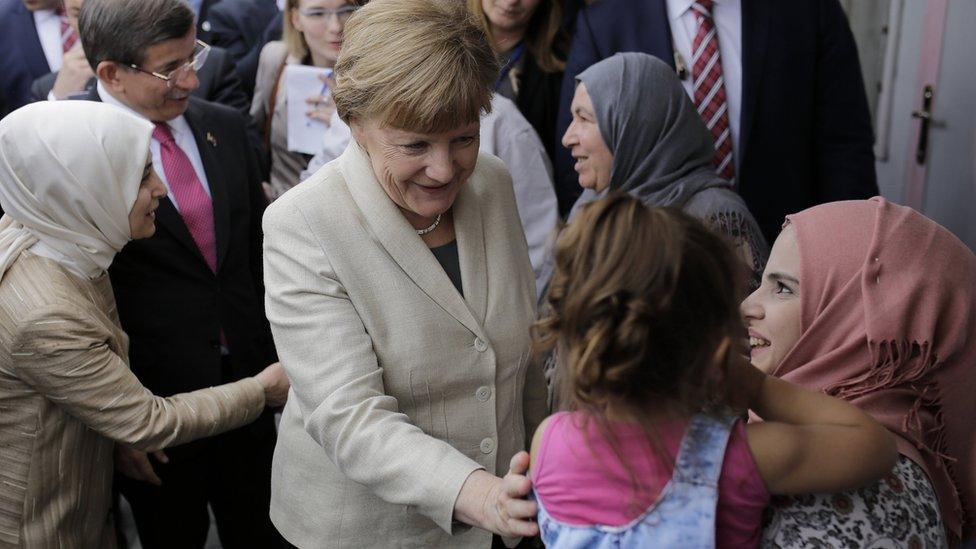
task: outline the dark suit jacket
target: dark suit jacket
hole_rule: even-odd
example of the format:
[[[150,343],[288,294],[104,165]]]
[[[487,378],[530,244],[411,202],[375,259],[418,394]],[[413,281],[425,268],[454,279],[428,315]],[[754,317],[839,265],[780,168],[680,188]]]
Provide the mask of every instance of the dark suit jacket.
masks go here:
[[[209,269],[177,209],[168,198],[161,201],[156,213],[157,231],[153,237],[131,242],[117,255],[109,271],[123,328],[130,337],[130,366],[144,385],[156,394],[164,396],[211,386],[256,374],[277,359],[264,311],[262,264],[262,237],[261,220],[266,204],[253,153],[245,136],[245,120],[231,108],[191,98],[185,117],[193,131],[212,193],[218,254],[216,275]],[[220,336],[223,329],[230,351],[228,371],[222,370]],[[100,101],[96,90],[88,98]]]
[[[546,73],[539,68],[532,55],[526,55],[520,78],[520,88],[515,102],[520,111],[534,128],[542,141],[551,160],[555,158],[555,126],[562,79],[562,73]]]
[[[742,59],[743,85],[739,145],[736,162],[738,189],[771,243],[778,233],[785,215],[820,203],[838,200],[867,198],[878,194],[872,148],[873,134],[855,43],[845,16],[837,0],[747,0],[742,2]],[[563,82],[556,139],[560,139],[571,119],[569,108],[575,85],[575,77],[587,67],[618,52],[639,51],[654,55],[674,66],[666,0],[603,0],[581,11]],[[557,147],[557,190],[562,211],[566,211],[580,192],[568,153],[561,145]]]
[[[51,72],[44,54],[35,25],[32,12],[28,11],[21,0],[0,0],[0,97],[0,103],[6,103],[6,107],[11,111],[30,102],[30,86],[35,79]]]
[[[209,20],[210,9],[223,0],[202,0],[197,16],[197,38],[205,42],[210,43],[212,38],[211,34],[212,26]]]
[[[243,81],[250,86],[250,90],[253,94],[260,57],[260,54],[266,44],[273,41],[281,40],[283,33],[283,16],[282,12],[278,12],[268,24],[262,33],[260,38],[241,59],[237,66],[238,73]]]
[[[211,26],[211,40],[213,45],[225,48],[234,59],[238,73],[248,94],[253,94],[258,61],[261,50],[268,40],[265,36],[267,30],[274,20],[277,24],[276,28],[280,37],[281,27],[280,13],[275,0],[223,0],[211,8],[208,16]]]
[[[250,102],[234,69],[234,63],[228,52],[220,48],[213,47],[204,65],[197,74],[200,84],[192,95],[204,100],[227,105],[241,112],[245,117],[249,117]],[[53,72],[34,80],[31,86],[31,95],[32,101],[46,100],[55,83],[59,72]],[[97,80],[93,77],[85,88],[89,91],[95,87]]]

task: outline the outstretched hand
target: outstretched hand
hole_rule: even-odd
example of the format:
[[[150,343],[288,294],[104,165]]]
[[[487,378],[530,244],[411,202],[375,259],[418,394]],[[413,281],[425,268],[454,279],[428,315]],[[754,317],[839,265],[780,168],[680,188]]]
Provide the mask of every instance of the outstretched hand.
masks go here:
[[[526,499],[532,488],[530,480],[526,474],[528,470],[530,461],[528,453],[523,451],[518,453],[511,459],[509,472],[495,485],[495,489],[491,495],[486,501],[487,508],[485,513],[490,525],[493,521],[496,526],[492,530],[505,538],[519,536],[530,537],[538,534],[538,526],[534,521],[538,511],[536,502]]]

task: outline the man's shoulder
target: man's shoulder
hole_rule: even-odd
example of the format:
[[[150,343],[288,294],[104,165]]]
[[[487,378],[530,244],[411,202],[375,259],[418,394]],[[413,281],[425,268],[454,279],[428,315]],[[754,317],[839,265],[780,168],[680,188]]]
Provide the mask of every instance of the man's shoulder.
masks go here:
[[[244,18],[253,13],[263,9],[265,3],[259,2],[252,0],[221,0],[210,8],[208,12],[208,17],[218,19],[222,22],[232,22],[242,23]]]
[[[218,123],[222,125],[228,124],[234,127],[230,130],[238,131],[238,125],[242,128],[246,126],[246,121],[242,113],[236,109],[226,105],[205,100],[194,96],[189,97],[189,105],[184,115],[190,123],[204,121],[210,121]],[[229,129],[227,128],[216,128],[219,129]]]
[[[22,11],[23,4],[21,0],[0,0],[0,27],[4,27],[11,22],[7,17],[17,14],[23,15]]]

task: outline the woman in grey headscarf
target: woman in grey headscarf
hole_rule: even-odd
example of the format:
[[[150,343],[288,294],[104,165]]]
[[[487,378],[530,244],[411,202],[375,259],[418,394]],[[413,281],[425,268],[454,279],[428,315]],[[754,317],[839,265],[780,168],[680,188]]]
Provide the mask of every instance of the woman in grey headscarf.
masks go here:
[[[620,53],[595,64],[577,76],[578,83],[571,107],[573,120],[562,140],[563,145],[571,150],[580,183],[586,189],[570,213],[570,221],[580,206],[613,191],[630,193],[650,206],[679,208],[703,221],[716,231],[728,236],[753,274],[753,285],[757,283],[768,255],[768,247],[757,224],[741,198],[734,192],[732,184],[716,175],[711,163],[714,152],[712,138],[673,70],[659,59],[643,53]]]
[[[714,152],[712,137],[672,69],[659,59],[643,53],[619,53],[593,65],[576,77],[577,85],[571,107],[573,119],[561,142],[572,153],[580,184],[585,190],[570,212],[569,223],[582,205],[601,198],[610,192],[624,192],[633,195],[649,206],[679,208],[703,221],[715,231],[728,237],[751,273],[749,292],[757,287],[768,256],[769,248],[755,220],[742,199],[734,192],[732,184],[717,175],[711,163]],[[549,406],[554,409],[560,408],[552,389],[556,386],[556,356],[546,358],[545,372],[549,388]],[[550,255],[540,272],[541,308],[545,308],[549,282],[555,266]]]

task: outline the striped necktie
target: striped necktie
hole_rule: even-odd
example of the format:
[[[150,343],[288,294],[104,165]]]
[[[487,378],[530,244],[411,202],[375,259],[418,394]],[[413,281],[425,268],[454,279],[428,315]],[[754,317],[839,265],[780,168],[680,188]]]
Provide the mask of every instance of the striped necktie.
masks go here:
[[[694,99],[698,112],[713,136],[715,151],[713,162],[717,174],[730,181],[735,177],[730,123],[717,33],[712,17],[713,0],[696,0],[691,7],[697,19],[698,29],[693,42],[692,70]]]
[[[159,143],[162,167],[174,199],[189,231],[210,270],[216,272],[217,255],[213,208],[211,198],[204,189],[202,184],[185,152],[179,147],[166,122],[157,122],[151,137]]]
[[[60,35],[63,53],[67,53],[75,44],[78,40],[78,36],[74,29],[70,24],[62,5],[56,9],[56,13],[59,19],[60,25]]]

